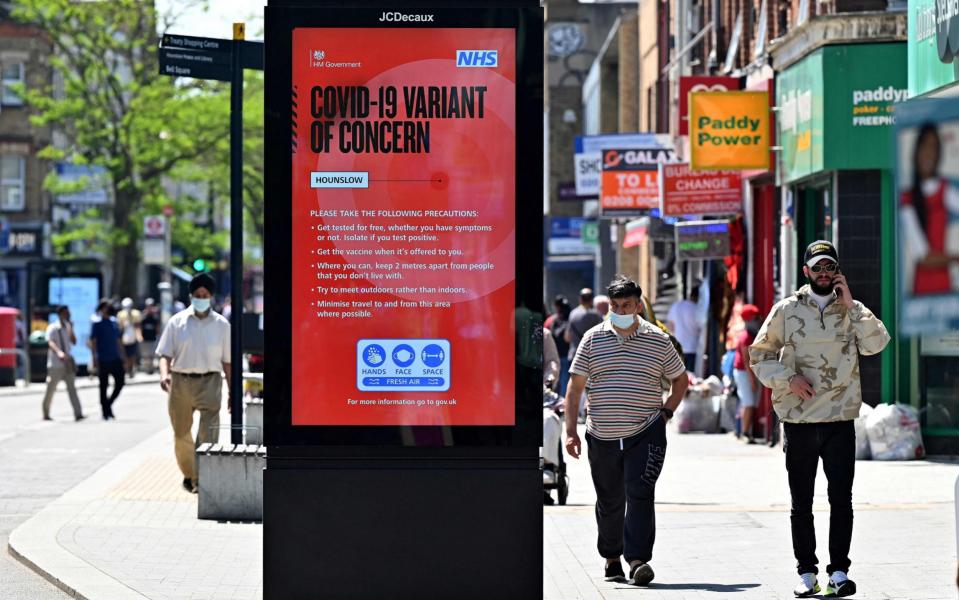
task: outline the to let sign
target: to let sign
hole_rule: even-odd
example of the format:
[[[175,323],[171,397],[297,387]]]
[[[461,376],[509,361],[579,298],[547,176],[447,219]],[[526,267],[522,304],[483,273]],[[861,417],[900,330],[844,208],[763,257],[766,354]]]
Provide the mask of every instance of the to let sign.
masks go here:
[[[743,179],[740,171],[691,171],[688,164],[663,164],[660,169],[661,205],[661,215],[666,216],[711,215],[723,215],[738,214],[742,212],[742,199]]]
[[[659,208],[659,177],[658,168],[660,164],[672,164],[680,161],[672,148],[641,148],[639,149],[611,149],[603,151],[601,198],[601,207],[605,213],[630,212]]]
[[[689,95],[690,107],[690,145],[691,169],[696,170],[741,170],[756,169],[767,170],[769,166],[770,134],[769,101],[768,91],[734,91],[730,92],[694,92]]]

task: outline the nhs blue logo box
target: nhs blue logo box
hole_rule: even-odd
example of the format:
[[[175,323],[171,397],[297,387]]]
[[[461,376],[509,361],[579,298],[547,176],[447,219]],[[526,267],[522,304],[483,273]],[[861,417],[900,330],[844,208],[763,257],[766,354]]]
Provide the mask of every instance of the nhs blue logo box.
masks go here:
[[[498,50],[456,50],[456,67],[498,67]]]

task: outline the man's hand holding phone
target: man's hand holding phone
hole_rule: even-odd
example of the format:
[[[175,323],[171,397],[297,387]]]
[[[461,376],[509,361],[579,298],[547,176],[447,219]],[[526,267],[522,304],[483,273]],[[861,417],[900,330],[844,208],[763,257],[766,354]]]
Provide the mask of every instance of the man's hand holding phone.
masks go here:
[[[848,309],[854,308],[854,302],[845,277],[842,273],[840,269],[837,268],[836,274],[833,279],[834,291],[838,300]]]

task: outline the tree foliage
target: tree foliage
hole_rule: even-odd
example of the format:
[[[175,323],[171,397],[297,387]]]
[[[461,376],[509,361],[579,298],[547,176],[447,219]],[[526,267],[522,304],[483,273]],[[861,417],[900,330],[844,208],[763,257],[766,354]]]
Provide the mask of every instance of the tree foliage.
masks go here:
[[[227,240],[225,233],[213,234],[190,220],[190,214],[206,214],[209,198],[171,198],[162,184],[172,178],[197,179],[212,185],[214,199],[222,202],[229,192],[229,84],[186,79],[178,80],[158,74],[158,15],[151,0],[111,0],[107,2],[77,2],[73,0],[15,0],[13,15],[19,20],[35,24],[45,31],[56,50],[50,60],[56,74],[53,87],[25,91],[25,99],[35,110],[34,123],[52,126],[65,140],[41,151],[44,159],[103,166],[109,174],[113,206],[104,209],[94,208],[74,217],[68,228],[54,236],[55,246],[65,253],[73,241],[83,240],[91,250],[100,251],[112,262],[113,293],[132,294],[136,285],[143,215],[160,213],[165,205],[174,206],[173,242],[191,256],[212,256]],[[262,206],[262,181],[261,172],[248,172],[245,182],[250,189],[249,207]],[[246,131],[254,159],[257,141],[262,155],[262,127],[250,123]],[[53,192],[65,184],[52,175],[46,183]],[[260,79],[260,117],[262,124],[262,83]],[[262,223],[262,209],[253,210]]]

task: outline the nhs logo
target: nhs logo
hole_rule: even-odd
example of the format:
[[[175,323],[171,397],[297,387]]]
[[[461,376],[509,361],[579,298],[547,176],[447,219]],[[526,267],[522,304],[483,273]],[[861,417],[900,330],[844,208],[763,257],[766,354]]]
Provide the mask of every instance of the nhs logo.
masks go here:
[[[494,67],[498,66],[498,50],[456,50],[456,67]]]

